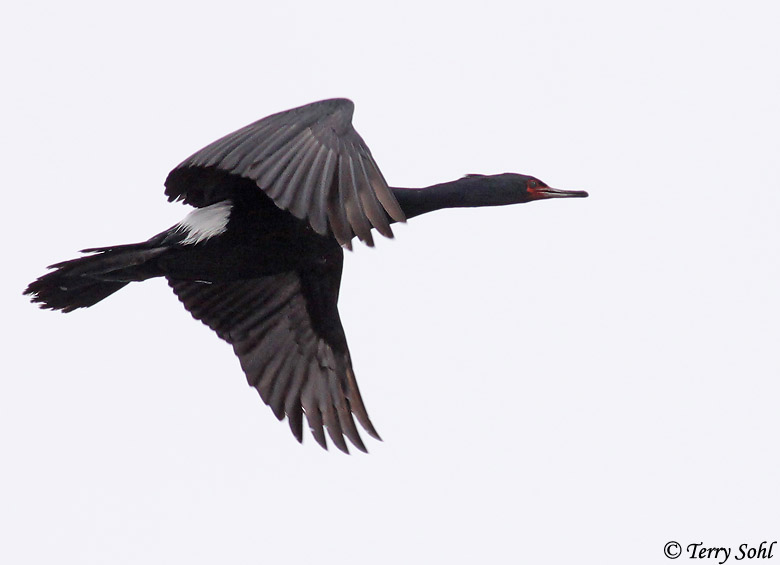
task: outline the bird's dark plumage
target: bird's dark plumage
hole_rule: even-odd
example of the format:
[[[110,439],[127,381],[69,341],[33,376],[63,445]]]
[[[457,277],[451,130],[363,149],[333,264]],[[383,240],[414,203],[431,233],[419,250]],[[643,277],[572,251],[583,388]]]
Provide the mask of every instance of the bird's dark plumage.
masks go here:
[[[192,155],[173,170],[166,179],[166,195],[171,199],[183,199],[185,203],[200,207],[222,200],[225,196],[217,177],[214,183],[203,183],[203,169],[213,169],[252,180],[282,209],[288,211],[297,218],[307,220],[316,232],[322,235],[333,235],[341,245],[350,246],[354,234],[369,245],[373,245],[371,227],[388,237],[393,237],[388,215],[395,221],[404,221],[405,217],[365,143],[351,125],[354,103],[345,99],[333,99],[318,102],[269,116],[223,137]]]
[[[326,431],[337,448],[348,452],[345,437],[362,451],[366,451],[354,419],[372,436],[378,438],[359,392],[337,306],[343,259],[343,247],[350,247],[353,236],[373,246],[372,229],[392,238],[391,223],[443,208],[504,205],[548,198],[588,196],[585,192],[555,190],[533,177],[508,173],[490,176],[474,175],[422,189],[391,188],[387,185],[367,146],[351,125],[353,106],[350,100],[336,99],[318,102],[269,116],[226,136],[192,155],[168,174],[165,191],[170,200],[182,200],[196,208],[182,222],[142,243],[87,249],[89,255],[50,266],[53,270],[31,283],[24,292],[43,307],[68,312],[93,305],[133,281],[164,276],[186,309],[233,346],[248,381],[280,420],[286,416],[294,436],[301,442],[304,416],[317,443],[327,448]]]

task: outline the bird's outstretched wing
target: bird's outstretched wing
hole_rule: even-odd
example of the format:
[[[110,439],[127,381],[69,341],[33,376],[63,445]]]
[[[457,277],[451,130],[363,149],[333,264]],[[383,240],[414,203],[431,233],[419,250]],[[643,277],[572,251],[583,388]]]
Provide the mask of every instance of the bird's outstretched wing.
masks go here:
[[[169,279],[169,284],[188,311],[232,345],[250,385],[256,388],[264,402],[269,405],[279,420],[287,416],[291,430],[298,440],[302,442],[302,417],[305,413],[313,438],[327,450],[325,427],[336,447],[348,453],[344,435],[361,451],[367,451],[353,419],[353,414],[371,436],[380,439],[367,414],[358,388],[340,321],[336,309],[338,280],[336,280],[336,297],[323,281],[332,280],[325,277],[289,272],[281,274],[239,281],[209,283]]]
[[[192,155],[171,171],[166,181],[166,194],[170,200],[179,199],[197,207],[207,206],[219,200],[218,189],[208,182],[209,169],[225,172],[253,180],[279,207],[308,222],[318,234],[334,236],[340,244],[349,247],[353,235],[373,246],[372,227],[387,237],[393,237],[388,216],[396,221],[405,221],[405,216],[388,186],[366,145],[351,123],[354,106],[348,99],[333,99],[313,103],[267,117],[225,136]]]

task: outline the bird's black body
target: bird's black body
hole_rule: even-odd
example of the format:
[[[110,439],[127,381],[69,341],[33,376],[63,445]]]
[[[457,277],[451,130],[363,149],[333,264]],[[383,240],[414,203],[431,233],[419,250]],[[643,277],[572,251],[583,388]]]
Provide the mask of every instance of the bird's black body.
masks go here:
[[[174,247],[171,253],[160,258],[161,274],[174,273],[180,277],[212,281],[243,279],[289,271],[303,271],[332,261],[337,257],[340,265],[343,252],[341,247],[333,238],[317,234],[309,224],[276,207],[271,199],[261,192],[252,188],[253,181],[225,174],[224,184],[230,187],[232,207],[226,230],[220,237],[214,237],[196,245]],[[170,238],[166,232],[156,238]]]
[[[44,307],[66,312],[93,305],[131,282],[163,276],[187,309],[232,345],[249,382],[280,419],[287,417],[294,435],[301,441],[304,414],[316,441],[326,448],[325,430],[340,449],[347,451],[345,436],[361,450],[366,450],[353,420],[353,415],[372,436],[379,438],[368,417],[357,386],[337,306],[343,259],[343,247],[350,247],[354,235],[373,246],[372,229],[392,238],[391,223],[443,208],[504,205],[546,198],[588,196],[583,192],[554,190],[532,177],[514,174],[487,176],[476,175],[422,189],[388,188],[366,145],[351,126],[352,102],[338,99],[319,102],[270,116],[213,143],[180,164],[166,179],[166,195],[197,207],[183,222],[142,243],[84,250],[92,254],[51,266],[55,269],[30,284],[25,292]]]

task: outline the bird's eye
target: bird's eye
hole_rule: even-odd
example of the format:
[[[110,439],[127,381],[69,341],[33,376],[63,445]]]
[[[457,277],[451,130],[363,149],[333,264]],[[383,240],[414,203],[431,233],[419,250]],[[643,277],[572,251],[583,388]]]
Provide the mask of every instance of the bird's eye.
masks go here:
[[[529,182],[528,185],[530,188],[534,188],[537,187],[538,183],[535,181],[533,180]]]

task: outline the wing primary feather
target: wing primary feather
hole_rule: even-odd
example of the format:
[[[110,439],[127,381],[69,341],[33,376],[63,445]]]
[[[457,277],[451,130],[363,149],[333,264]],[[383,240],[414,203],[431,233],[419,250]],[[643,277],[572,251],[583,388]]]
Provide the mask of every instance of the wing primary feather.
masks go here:
[[[313,138],[300,163],[296,168],[292,176],[289,180],[289,184],[295,188],[289,208],[290,212],[297,217],[302,218],[309,216],[311,222],[315,212],[312,206],[314,201],[313,196],[313,184],[306,181],[310,177],[310,173],[318,164],[317,158],[320,154],[322,148]]]
[[[334,163],[335,171],[335,175],[332,180],[332,185],[329,189],[327,195],[328,200],[327,205],[328,216],[333,233],[339,243],[351,249],[351,241],[353,233],[347,218],[342,200],[341,188],[342,182],[342,172],[341,158],[337,167]]]
[[[301,405],[297,404],[286,411],[290,429],[296,439],[299,443],[303,443],[303,411]]]
[[[305,385],[302,396],[302,404],[311,433],[317,443],[327,451],[328,447],[323,428],[322,418],[313,389],[317,379],[310,379]]]
[[[267,338],[279,327],[280,321],[274,314],[269,314],[261,310],[259,311],[254,311],[249,315],[243,318],[244,327],[231,327],[227,334],[226,342],[227,341],[239,346],[240,342],[248,341],[247,336],[259,341]],[[242,354],[245,351],[241,350]]]
[[[329,379],[330,390],[330,394],[336,409],[338,419],[341,433],[347,437],[360,451],[367,452],[366,448],[359,434],[354,422],[345,393],[341,386],[339,377],[334,374],[334,378]]]
[[[355,183],[354,169],[352,160],[348,153],[344,152],[340,157],[339,162],[339,195],[345,211],[347,220],[355,234],[370,247],[374,246],[373,238],[371,232],[371,227],[365,217],[360,205],[359,197]]]
[[[221,168],[240,174],[245,174],[255,162],[256,163],[262,156],[267,154],[267,148],[269,144],[279,139],[287,139],[289,135],[293,135],[291,128],[286,128],[274,131],[271,127],[264,127],[260,130],[256,131],[250,136],[244,139],[240,145],[233,149],[228,158],[219,164]]]
[[[375,161],[369,151],[365,155],[368,162],[366,169],[371,184],[377,197],[392,219],[398,222],[406,222],[406,216],[392,193],[388,187],[388,185]]]
[[[328,434],[338,449],[345,453],[350,453],[344,438],[335,404],[337,399],[331,395],[330,382],[339,378],[330,370],[327,379],[321,379],[317,381],[318,394],[320,401],[319,405]]]
[[[347,386],[348,386],[350,406],[352,411],[355,415],[362,426],[369,434],[376,439],[381,441],[381,438],[371,422],[364,405],[359,391],[354,373],[350,362],[347,362],[346,367]]]
[[[265,188],[268,195],[275,199],[279,197],[279,191],[273,189],[273,183],[307,140],[306,134],[308,129],[303,132],[291,140],[288,148],[268,159],[266,163],[262,168],[258,169],[258,174],[257,181],[259,185]]]
[[[290,126],[283,126],[276,130],[271,130],[267,137],[251,149],[242,163],[244,167],[242,172],[251,178],[256,178],[256,171],[265,164],[264,157],[272,155],[277,148],[284,145],[295,130]]]
[[[296,352],[290,347],[279,352],[271,358],[260,369],[259,376],[261,376],[253,386],[257,389],[265,404],[269,405],[272,409],[277,419],[281,420],[284,416],[284,411],[276,409],[272,404],[272,395],[273,391],[280,383],[289,377],[290,371],[288,366],[295,358]],[[285,386],[283,382],[280,385]]]
[[[393,238],[393,233],[384,210],[372,188],[362,158],[356,153],[353,166],[354,172],[355,182],[363,209],[372,225],[384,236],[389,238]]]
[[[285,396],[284,409],[287,414],[290,427],[292,432],[300,443],[302,440],[302,412],[301,390],[307,380],[320,377],[315,371],[316,362],[311,360],[305,365],[305,369],[300,371],[296,370],[293,381]]]
[[[290,211],[295,217],[302,218],[308,214],[310,223],[315,231],[321,235],[327,235],[328,231],[327,224],[327,216],[326,209],[320,205],[320,199],[316,191],[318,184],[318,177],[322,172],[324,165],[323,161],[328,150],[326,147],[319,145],[309,167],[297,198],[291,204]]]
[[[275,293],[269,292],[262,296],[252,308],[245,308],[232,319],[231,333],[246,333],[250,332],[258,339],[263,337],[273,325],[279,322],[277,316],[290,302],[300,290],[298,284],[288,284],[274,288]]]
[[[256,374],[260,376],[259,381],[254,385],[258,390],[264,402],[268,404],[272,385],[279,369],[284,366],[284,359],[280,359],[273,367],[269,367],[268,362],[279,356],[290,356],[290,349],[279,350],[273,347],[272,343],[283,342],[284,334],[288,331],[276,325],[271,330],[266,338],[257,339],[253,335],[251,340],[245,340],[234,345],[234,350],[239,356],[242,367],[246,374]],[[247,346],[239,349],[238,345]],[[270,371],[274,367],[277,371]]]
[[[300,133],[300,128],[294,124],[282,126],[259,145],[253,149],[252,153],[243,162],[243,168],[235,168],[230,171],[255,180],[262,189],[263,187],[258,178],[261,174],[277,157],[277,152],[291,141],[295,137]]]
[[[277,205],[283,209],[289,210],[292,214],[291,205],[296,200],[305,197],[303,188],[300,184],[300,179],[308,170],[311,165],[311,156],[317,148],[317,142],[310,133],[300,149],[291,159],[282,173],[276,180],[272,188],[273,193],[278,195]],[[301,219],[306,216],[302,216],[298,219]]]
[[[306,374],[309,365],[308,358],[312,358],[311,346],[303,345],[298,341],[304,341],[296,339],[294,342],[298,347],[289,347],[296,352],[285,360],[285,367],[292,365],[292,368],[276,378],[273,385],[273,389],[270,396],[269,405],[280,420],[285,414],[285,402],[288,392],[294,387],[296,382],[303,379],[299,376]],[[312,340],[314,336],[308,336],[307,343]]]
[[[289,351],[283,350],[278,352],[272,358],[268,359],[251,375],[247,373],[247,380],[249,385],[257,389],[266,404],[268,404],[267,400],[268,396],[267,392],[272,386],[277,373],[285,364],[289,355]]]
[[[283,366],[286,369],[277,371],[276,377],[273,382],[270,392],[268,403],[278,420],[282,420],[285,416],[284,403],[285,395],[292,383],[295,373],[300,366],[305,364],[298,354],[288,357]],[[289,367],[292,363],[292,368]]]

